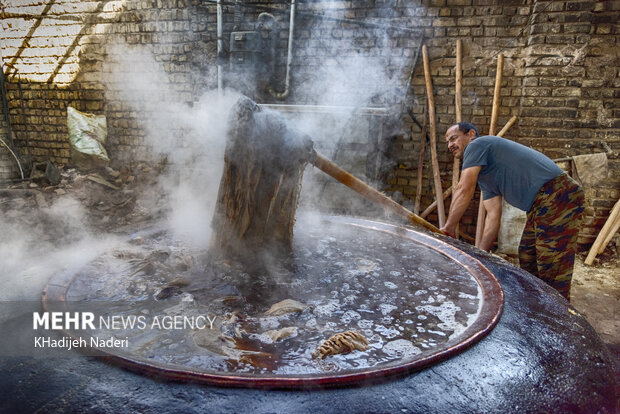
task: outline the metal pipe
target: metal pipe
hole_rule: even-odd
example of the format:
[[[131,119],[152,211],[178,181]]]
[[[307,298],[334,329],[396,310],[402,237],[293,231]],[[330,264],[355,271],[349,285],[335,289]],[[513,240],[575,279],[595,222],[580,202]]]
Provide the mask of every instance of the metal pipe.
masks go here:
[[[295,13],[308,17],[340,23],[356,25],[370,28],[374,28],[386,30],[393,30],[404,33],[409,33],[413,36],[420,38],[424,35],[423,29],[412,29],[407,27],[397,26],[389,24],[383,24],[337,17],[324,14],[301,10]],[[282,11],[278,7],[255,4],[242,4],[242,7],[257,10],[265,10],[271,12],[278,12]],[[224,0],[221,4],[225,5],[235,5],[233,2]],[[213,3],[217,2],[219,0],[203,0],[205,1]]]
[[[222,15],[222,9],[221,0],[217,0],[217,80],[218,96],[222,96],[223,87],[222,72],[222,66],[223,40]]]
[[[286,67],[285,84],[284,91],[280,93],[271,88],[269,90],[270,95],[277,99],[285,99],[288,97],[290,90],[290,70],[292,62],[293,35],[294,31],[296,2],[295,0],[291,0],[291,4],[289,26],[289,34],[288,43],[287,60]]]
[[[390,113],[386,108],[374,107],[335,106],[319,105],[300,105],[278,104],[259,104],[258,107],[266,108],[283,112],[298,112],[321,113],[351,113],[357,115],[365,115],[386,116]]]

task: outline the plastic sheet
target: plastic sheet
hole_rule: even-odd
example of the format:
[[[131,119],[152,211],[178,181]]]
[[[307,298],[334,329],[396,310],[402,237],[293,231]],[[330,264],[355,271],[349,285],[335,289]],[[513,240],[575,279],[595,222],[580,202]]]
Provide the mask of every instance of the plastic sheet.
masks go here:
[[[104,146],[107,136],[106,116],[83,113],[71,107],[67,107],[67,122],[70,136],[71,150],[71,158],[73,162],[78,168],[87,169],[103,166],[109,162],[109,158],[106,150]]]

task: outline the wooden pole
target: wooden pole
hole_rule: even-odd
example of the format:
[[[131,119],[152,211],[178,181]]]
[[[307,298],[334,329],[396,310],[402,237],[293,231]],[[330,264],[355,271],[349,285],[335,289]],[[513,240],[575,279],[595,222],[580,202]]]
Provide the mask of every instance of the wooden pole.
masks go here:
[[[497,63],[496,76],[493,100],[492,113],[489,131],[489,135],[493,135],[496,129],[499,110],[501,87],[504,55],[499,53]],[[475,243],[476,247],[480,247],[482,236],[484,232],[484,222],[486,216],[483,201],[482,190],[480,194],[479,206],[477,220],[476,235],[476,239]]]
[[[457,39],[456,47],[455,88],[455,107],[456,123],[462,122],[462,39]],[[456,188],[458,184],[460,171],[460,160],[455,157],[453,161],[452,180],[452,188]],[[459,227],[457,223],[455,234],[459,235]]]
[[[375,189],[357,178],[330,161],[320,154],[315,153],[313,165],[353,190],[370,200],[378,203],[388,210],[404,217],[414,224],[421,225],[432,231],[440,234],[444,234],[441,230]]]
[[[615,223],[620,217],[620,200],[618,200],[614,206],[612,210],[608,219],[599,233],[592,246],[584,263],[587,265],[591,265],[599,251],[604,239],[605,241],[610,230],[614,227]]]
[[[490,125],[489,130],[489,135],[494,135],[496,131],[497,123],[499,112],[501,90],[502,74],[503,69],[504,55],[500,53],[498,56],[497,64],[495,85],[494,90],[492,112]]]
[[[457,39],[456,48],[456,63],[455,74],[456,78],[455,91],[455,109],[456,121],[457,123],[462,122],[462,39]]]
[[[516,115],[510,118],[510,119],[502,129],[497,134],[497,136],[503,137],[506,132],[513,126],[517,119],[517,117]]]
[[[436,131],[436,118],[434,104],[434,100],[429,60],[427,48],[425,44],[422,49],[423,53],[424,69],[427,96],[430,131],[430,135],[431,157],[433,172],[435,195],[437,201],[438,219],[441,228],[445,223],[445,210],[442,195],[443,191],[442,188],[437,156]]]
[[[437,205],[437,201],[435,199],[420,215],[420,217],[425,218],[435,209]],[[452,188],[454,187],[450,187],[446,190],[445,190],[442,196],[444,200],[452,193]]]
[[[597,253],[600,254],[604,251],[606,247],[609,243],[614,235],[617,233],[620,228],[620,216],[617,216],[614,224],[611,229],[608,233],[603,242],[600,246]]]
[[[421,133],[420,147],[420,151],[418,160],[417,179],[416,195],[414,207],[414,213],[418,214],[420,210],[421,198],[422,192],[423,170],[425,152],[426,140],[426,135],[428,123],[428,118],[425,110],[423,125]]]

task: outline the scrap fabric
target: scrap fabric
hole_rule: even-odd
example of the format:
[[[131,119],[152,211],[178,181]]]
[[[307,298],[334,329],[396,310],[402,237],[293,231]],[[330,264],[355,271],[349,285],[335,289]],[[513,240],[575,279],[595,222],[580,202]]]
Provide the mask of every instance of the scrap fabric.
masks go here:
[[[538,277],[557,290],[568,300],[570,300],[570,288],[573,271],[575,254],[577,247],[577,236],[580,228],[584,202],[584,193],[579,184],[564,173],[546,183],[539,192],[532,207],[527,215],[527,222],[521,240],[519,248],[520,267]]]

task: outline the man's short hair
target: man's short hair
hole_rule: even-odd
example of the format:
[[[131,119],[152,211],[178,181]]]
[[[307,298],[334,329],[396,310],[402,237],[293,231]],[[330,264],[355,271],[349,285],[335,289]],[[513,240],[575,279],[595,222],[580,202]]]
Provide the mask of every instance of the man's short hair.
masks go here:
[[[467,133],[471,130],[474,130],[476,138],[480,135],[476,127],[472,124],[468,122],[461,122],[457,124],[460,131],[466,134]]]

